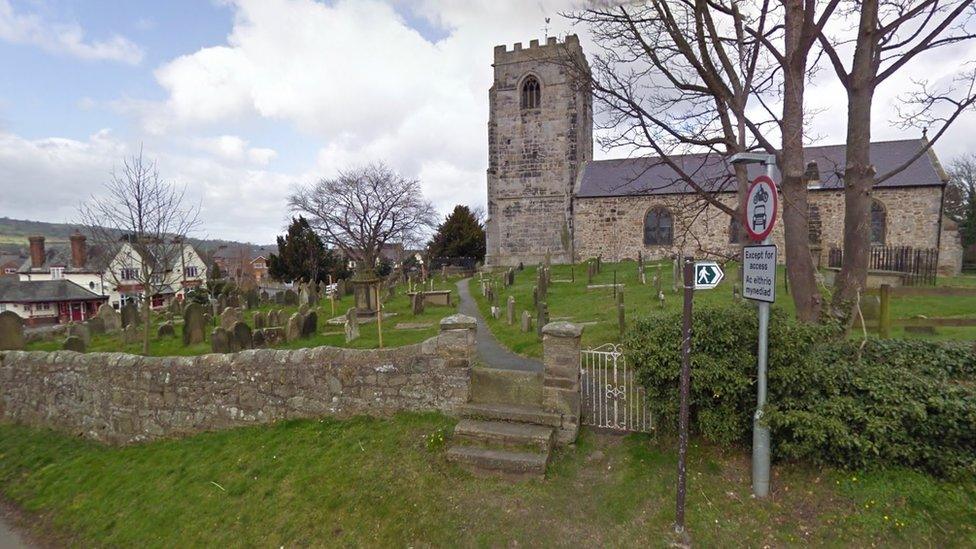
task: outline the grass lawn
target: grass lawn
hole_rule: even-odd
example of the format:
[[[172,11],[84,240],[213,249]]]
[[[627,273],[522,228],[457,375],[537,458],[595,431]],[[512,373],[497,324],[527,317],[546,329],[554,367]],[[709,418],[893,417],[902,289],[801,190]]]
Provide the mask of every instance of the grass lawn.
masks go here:
[[[574,266],[552,265],[548,301],[550,320],[566,320],[584,324],[583,348],[620,341],[617,325],[617,316],[612,287],[587,291],[586,264]],[[617,282],[623,285],[627,321],[661,310],[652,281],[659,271],[665,296],[664,311],[681,311],[682,295],[673,291],[672,266],[670,262],[645,264],[647,285],[639,284],[636,261],[626,261],[618,263],[604,263],[601,273],[593,278],[593,284],[612,284],[615,271]],[[898,297],[891,300],[891,318],[910,318],[919,314],[934,317],[971,316],[976,310],[976,297]],[[527,334],[520,331],[518,323],[508,326],[504,313],[499,320],[491,319],[489,304],[481,292],[476,278],[471,281],[471,291],[493,334],[504,344],[517,353],[533,357],[541,357],[542,347],[534,332]],[[498,303],[504,309],[508,295],[515,295],[517,318],[524,309],[534,314],[532,303],[532,290],[536,283],[536,266],[528,266],[516,275],[515,284],[509,288],[502,287],[500,273],[496,276],[499,293]],[[732,283],[738,277],[735,263],[725,266],[726,277],[717,289],[695,292],[695,306],[724,304],[733,302]],[[901,326],[892,329],[892,337],[911,337],[944,340],[976,340],[976,327],[960,327],[938,328],[937,335],[906,334]],[[773,307],[781,308],[791,314],[795,311],[791,296],[786,292],[784,267],[779,267],[777,278],[777,300]],[[939,286],[976,286],[976,276],[965,276],[939,279]],[[744,301],[742,306],[752,306],[750,302]]]
[[[455,307],[426,307],[423,314],[414,317],[404,285],[400,285],[396,296],[384,303],[385,311],[396,315],[383,320],[383,347],[401,346],[421,342],[439,333],[439,320],[456,312],[457,306],[456,278],[441,281],[438,277],[434,284],[434,289],[452,289]],[[274,347],[283,349],[328,346],[359,348],[377,348],[379,340],[376,322],[360,325],[360,338],[346,344],[343,325],[331,325],[326,322],[332,315],[332,307],[328,299],[324,299],[319,304],[318,333],[313,337],[280,344]],[[211,353],[210,330],[207,330],[205,343],[184,347],[181,339],[182,319],[176,319],[176,338],[156,338],[156,329],[163,319],[154,314],[150,346],[150,356],[185,356]],[[142,343],[123,344],[120,333],[94,335],[87,351],[92,352],[123,352],[141,354]],[[280,308],[289,316],[298,310],[297,306],[282,306],[271,304],[243,312],[243,320],[253,328],[253,312],[258,311],[267,311]],[[33,342],[27,345],[26,350],[54,351],[61,348],[63,337],[50,340]],[[353,296],[346,296],[335,302],[335,316],[339,316],[354,305]],[[425,328],[395,329],[398,323],[430,324]],[[219,323],[215,317],[214,326]]]
[[[33,527],[43,541],[80,546],[182,547],[346,545],[350,546],[666,546],[677,539],[670,531],[674,516],[675,453],[670,442],[659,443],[646,436],[617,437],[585,431],[576,446],[557,451],[546,479],[519,484],[473,477],[445,461],[443,435],[451,432],[454,420],[438,414],[401,414],[389,420],[363,418],[288,421],[124,448],[111,448],[48,431],[0,424],[0,492],[37,519]],[[749,460],[744,454],[691,444],[686,522],[691,543],[701,546],[868,545],[961,546],[976,545],[976,489],[903,470],[852,473],[790,465],[774,466],[774,495],[762,503],[749,497]]]

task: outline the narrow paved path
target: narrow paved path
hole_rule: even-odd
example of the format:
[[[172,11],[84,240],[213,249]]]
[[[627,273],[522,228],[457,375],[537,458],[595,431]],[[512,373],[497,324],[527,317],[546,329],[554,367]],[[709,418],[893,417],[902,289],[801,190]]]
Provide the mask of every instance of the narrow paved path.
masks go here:
[[[477,351],[480,359],[487,366],[495,368],[528,371],[543,371],[543,366],[541,362],[520,356],[512,352],[498,342],[487,326],[469,290],[469,278],[458,281],[457,285],[460,302],[460,312],[477,319]]]
[[[4,521],[4,517],[0,514],[0,549],[27,549],[28,546],[24,543],[21,537]]]

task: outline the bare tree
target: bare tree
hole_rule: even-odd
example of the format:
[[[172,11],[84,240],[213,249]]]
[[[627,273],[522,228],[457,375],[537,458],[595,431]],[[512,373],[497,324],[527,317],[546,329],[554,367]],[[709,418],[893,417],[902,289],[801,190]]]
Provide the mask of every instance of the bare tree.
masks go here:
[[[79,206],[80,223],[85,226],[92,239],[104,250],[102,267],[108,272],[110,281],[120,293],[138,295],[142,301],[143,327],[143,354],[149,353],[152,299],[177,285],[183,276],[175,271],[183,264],[186,236],[198,226],[199,207],[184,205],[185,191],[161,179],[155,161],[145,159],[141,148],[139,154],[123,160],[121,168],[113,171],[100,196],[92,196],[89,201]]]
[[[660,181],[661,187],[687,187],[701,200],[682,215],[692,219],[711,206],[741,222],[748,176],[745,166],[725,167],[724,159],[738,152],[759,151],[774,155],[783,175],[784,215],[788,272],[799,319],[813,322],[819,317],[820,301],[808,240],[803,139],[804,117],[803,96],[810,50],[840,0],[829,0],[819,10],[816,1],[787,0],[781,12],[767,0],[750,3],[728,0],[653,0],[642,6],[597,7],[569,15],[575,21],[587,24],[602,52],[594,58],[592,74],[579,64],[579,76],[587,78],[602,109],[605,136],[599,142],[606,147],[623,147],[654,156],[675,175],[671,181]],[[719,193],[736,191],[737,203],[733,208],[720,199]],[[774,141],[778,133],[782,138],[781,148]]]
[[[946,190],[944,208],[947,215],[959,224],[964,247],[976,244],[976,155],[972,153],[955,159],[949,163],[948,173],[950,177],[950,181]]]
[[[969,24],[973,14],[973,0],[859,0],[851,3],[851,14],[857,14],[857,33],[853,40],[843,40],[821,32],[818,39],[840,81],[846,89],[848,99],[846,165],[844,169],[845,203],[844,260],[837,279],[832,306],[834,314],[847,319],[856,296],[866,285],[870,245],[870,217],[871,195],[874,186],[903,170],[927,151],[963,112],[976,104],[976,74],[971,63],[960,62],[960,72],[953,82],[937,90],[930,88],[925,81],[918,81],[919,89],[904,96],[905,108],[899,110],[902,127],[922,126],[923,132],[933,126],[935,131],[931,140],[925,139],[916,154],[888,173],[878,174],[870,158],[871,127],[873,98],[878,87],[913,61],[926,53],[976,38]],[[841,47],[853,44],[853,55],[849,64],[841,57]]]
[[[382,163],[374,163],[361,168],[341,172],[335,177],[297,188],[288,198],[291,210],[305,215],[327,245],[341,249],[347,257],[356,259],[360,272],[370,272],[374,269],[384,244],[398,242],[406,247],[423,241],[424,233],[436,225],[436,213],[431,203],[424,199],[419,181],[403,177]]]

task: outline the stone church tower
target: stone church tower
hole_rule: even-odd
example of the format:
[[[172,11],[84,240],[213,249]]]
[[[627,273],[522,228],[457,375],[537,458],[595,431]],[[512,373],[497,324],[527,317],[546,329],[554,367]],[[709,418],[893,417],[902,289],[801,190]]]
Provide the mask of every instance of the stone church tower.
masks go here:
[[[494,48],[494,82],[489,92],[489,165],[487,173],[488,214],[486,263],[490,265],[510,265],[541,262],[548,251],[553,262],[564,263],[571,261],[573,252],[572,193],[580,168],[585,161],[592,159],[592,96],[587,86],[578,84],[573,66],[589,70],[577,36],[569,34],[562,43],[552,36],[542,45],[534,39],[526,50],[520,42],[510,51],[503,45]]]

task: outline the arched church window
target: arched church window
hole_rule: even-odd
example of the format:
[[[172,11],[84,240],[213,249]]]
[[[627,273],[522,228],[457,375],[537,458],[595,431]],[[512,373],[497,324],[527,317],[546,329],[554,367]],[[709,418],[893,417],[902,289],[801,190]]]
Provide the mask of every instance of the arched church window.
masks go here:
[[[541,107],[541,87],[538,79],[534,76],[528,76],[524,81],[522,85],[521,98],[521,109],[537,109]]]
[[[673,222],[671,212],[664,208],[652,208],[646,213],[644,221],[644,243],[647,246],[662,245],[671,245],[673,242]]]
[[[871,233],[871,245],[884,246],[886,239],[886,211],[884,206],[878,200],[872,200],[870,213]]]

